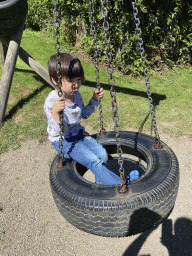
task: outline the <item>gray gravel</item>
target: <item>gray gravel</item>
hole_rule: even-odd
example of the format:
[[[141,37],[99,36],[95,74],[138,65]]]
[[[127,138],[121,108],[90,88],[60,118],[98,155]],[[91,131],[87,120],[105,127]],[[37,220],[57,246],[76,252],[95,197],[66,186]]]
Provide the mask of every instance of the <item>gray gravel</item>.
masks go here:
[[[179,191],[175,206],[170,216],[161,224],[156,228],[131,237],[119,238],[108,238],[92,235],[79,230],[71,225],[61,216],[54,203],[50,189],[49,180],[49,172],[50,164],[56,154],[49,141],[40,146],[37,141],[27,141],[23,143],[19,149],[5,153],[0,156],[0,256],[15,255],[47,255],[86,256],[90,255],[97,256],[107,255],[117,256],[121,255],[142,256],[162,256],[173,255],[175,256],[192,255],[192,180],[191,176],[192,166],[192,140],[186,137],[174,139],[161,135],[161,139],[170,146],[177,155],[180,165],[180,184]]]

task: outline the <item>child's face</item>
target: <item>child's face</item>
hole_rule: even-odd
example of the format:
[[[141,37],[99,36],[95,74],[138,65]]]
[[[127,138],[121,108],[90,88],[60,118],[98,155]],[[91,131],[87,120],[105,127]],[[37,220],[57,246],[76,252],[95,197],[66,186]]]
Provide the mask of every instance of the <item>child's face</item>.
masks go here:
[[[63,78],[62,80],[62,84],[61,88],[64,93],[72,96],[76,94],[76,93],[79,89],[81,85],[81,77],[76,77],[71,79],[67,78]]]

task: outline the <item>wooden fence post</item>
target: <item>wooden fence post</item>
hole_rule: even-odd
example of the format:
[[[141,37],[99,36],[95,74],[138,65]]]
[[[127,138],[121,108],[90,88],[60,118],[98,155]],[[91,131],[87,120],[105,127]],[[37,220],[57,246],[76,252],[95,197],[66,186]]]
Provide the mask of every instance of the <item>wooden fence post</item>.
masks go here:
[[[21,40],[23,31],[24,25],[22,25],[18,32],[13,35],[10,40],[6,57],[3,69],[0,86],[0,126],[2,125],[4,118],[6,108],[9,94],[11,86],[13,76],[17,58]]]

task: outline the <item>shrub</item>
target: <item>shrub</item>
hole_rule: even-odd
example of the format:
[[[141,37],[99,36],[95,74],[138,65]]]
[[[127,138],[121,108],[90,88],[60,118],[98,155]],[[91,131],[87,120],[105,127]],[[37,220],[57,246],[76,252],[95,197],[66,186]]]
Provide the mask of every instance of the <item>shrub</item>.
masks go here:
[[[192,5],[190,1],[176,0],[155,0],[151,1],[145,0],[138,0],[137,4],[139,11],[139,17],[141,21],[142,36],[143,38],[147,61],[151,71],[154,69],[160,69],[165,66],[171,68],[175,65],[186,63],[191,63],[192,43]],[[110,29],[111,49],[113,56],[115,67],[123,73],[128,74],[131,72],[137,74],[142,72],[140,57],[137,40],[132,9],[131,1],[108,0],[108,20],[110,24]],[[78,43],[82,47],[86,48],[89,54],[93,56],[92,36],[90,27],[89,12],[89,3],[85,0],[59,0],[59,9],[61,16],[61,24],[60,28],[61,40],[66,44],[73,46]],[[28,0],[29,8],[27,19],[27,26],[37,30],[41,29],[45,30],[48,34],[53,34],[54,30],[53,21],[53,7],[52,0]],[[101,60],[104,59],[106,50],[104,40],[103,21],[101,13],[101,7],[100,0],[94,0],[97,36],[98,40],[98,50]]]

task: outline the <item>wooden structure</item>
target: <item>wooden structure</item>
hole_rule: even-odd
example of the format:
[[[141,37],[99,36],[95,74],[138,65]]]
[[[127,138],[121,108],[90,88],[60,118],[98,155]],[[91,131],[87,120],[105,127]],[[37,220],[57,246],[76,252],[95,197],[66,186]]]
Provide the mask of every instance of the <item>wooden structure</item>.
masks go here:
[[[6,0],[0,2],[0,44],[1,58],[3,69],[0,85],[0,126],[3,124],[7,103],[11,86],[15,68],[16,62],[18,56],[28,65],[39,75],[48,83],[53,87],[54,86],[49,77],[48,71],[42,66],[23,49],[20,46],[20,44],[24,28],[25,19],[27,14],[28,9],[27,4],[27,0]]]

